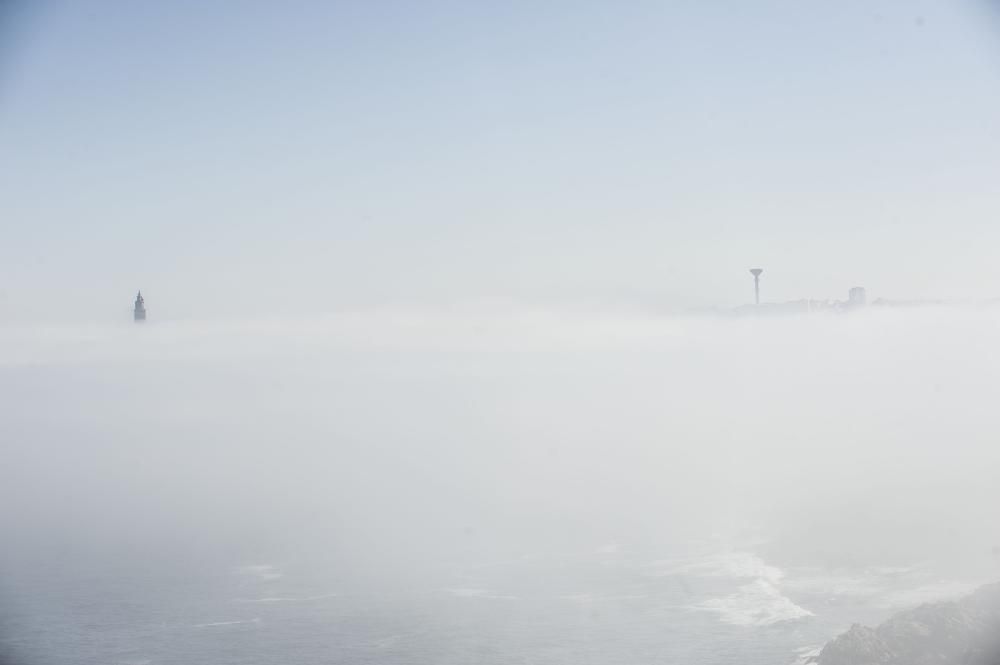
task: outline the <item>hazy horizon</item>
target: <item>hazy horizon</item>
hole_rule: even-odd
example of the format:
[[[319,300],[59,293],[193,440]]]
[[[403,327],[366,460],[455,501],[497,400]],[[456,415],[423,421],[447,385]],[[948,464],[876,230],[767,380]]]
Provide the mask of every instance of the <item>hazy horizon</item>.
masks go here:
[[[670,309],[738,305],[751,299],[746,269],[762,265],[766,300],[842,298],[851,285],[888,298],[981,300],[1000,296],[1000,269],[993,257],[1000,203],[993,181],[1000,153],[994,119],[1000,112],[1000,25],[991,2],[971,0],[948,4],[888,0],[809,6],[773,0],[750,7],[712,7],[699,3],[514,3],[503,7],[437,2],[421,5],[302,2],[293,8],[264,3],[139,4],[109,0],[96,4],[6,2],[0,87],[0,216],[6,234],[0,252],[0,321],[114,320],[138,288],[150,294],[152,315],[174,319],[279,316],[374,306],[478,301],[650,303]]]

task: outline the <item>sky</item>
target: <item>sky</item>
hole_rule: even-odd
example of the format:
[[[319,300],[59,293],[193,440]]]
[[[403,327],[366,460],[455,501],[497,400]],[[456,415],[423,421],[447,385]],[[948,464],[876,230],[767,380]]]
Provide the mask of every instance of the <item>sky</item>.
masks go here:
[[[552,306],[637,306],[668,310],[742,304],[753,298],[749,267],[761,266],[763,299],[844,298],[849,286],[864,285],[871,297],[983,299],[1000,297],[998,168],[1000,164],[1000,21],[986,1],[716,2],[240,2],[6,2],[0,21],[0,322],[127,321],[135,290],[143,289],[152,319],[167,320],[300,316],[377,307],[495,303]]]

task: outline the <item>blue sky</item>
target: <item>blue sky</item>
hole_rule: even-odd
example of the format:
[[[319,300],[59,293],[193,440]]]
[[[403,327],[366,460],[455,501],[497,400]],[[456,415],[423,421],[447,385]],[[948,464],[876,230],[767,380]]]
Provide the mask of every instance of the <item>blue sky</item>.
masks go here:
[[[747,267],[762,265],[764,298],[844,297],[849,286],[864,284],[875,298],[1000,297],[1000,186],[1000,23],[985,2],[639,2],[621,3],[539,2],[109,2],[26,3],[3,15],[0,83],[0,321],[119,318],[140,286],[159,318],[286,315],[371,306],[487,301],[647,304],[671,308],[745,303],[753,294]]]

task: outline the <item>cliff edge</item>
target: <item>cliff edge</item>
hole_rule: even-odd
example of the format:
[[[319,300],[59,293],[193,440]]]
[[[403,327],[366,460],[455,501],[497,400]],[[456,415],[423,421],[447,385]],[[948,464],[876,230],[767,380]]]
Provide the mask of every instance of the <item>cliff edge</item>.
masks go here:
[[[826,645],[814,662],[818,665],[1000,665],[1000,582],[982,587],[966,597],[956,601],[933,603],[898,613],[876,628],[855,625]]]

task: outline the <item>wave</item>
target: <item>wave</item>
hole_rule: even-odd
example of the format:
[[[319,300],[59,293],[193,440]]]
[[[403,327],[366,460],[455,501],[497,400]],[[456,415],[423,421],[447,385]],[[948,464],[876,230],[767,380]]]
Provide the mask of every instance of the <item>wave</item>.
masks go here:
[[[305,602],[340,597],[340,593],[329,593],[306,596],[279,596],[256,598],[247,598],[237,599],[233,602],[252,603],[274,603],[297,602]]]
[[[815,568],[798,568],[783,583],[782,587],[803,594],[853,598],[882,609],[898,609],[935,601],[956,598],[973,590],[979,583],[972,581],[938,579],[926,563],[919,563],[907,566],[891,566],[869,567],[857,570],[826,570]]]
[[[738,579],[763,579],[773,584],[779,584],[786,575],[780,568],[766,564],[760,557],[750,552],[728,551],[711,555],[694,561],[686,560],[664,560],[656,561],[651,564],[656,570],[653,574],[657,576],[683,575],[693,575],[707,577],[724,577]]]
[[[203,623],[194,625],[195,628],[207,628],[228,626],[246,624],[259,624],[261,620],[258,618],[247,620],[242,620],[226,621]]]
[[[373,645],[376,649],[388,649],[393,647],[400,641],[407,637],[405,634],[393,634],[375,641]]]
[[[689,606],[693,610],[715,613],[723,623],[742,626],[767,626],[814,616],[813,612],[797,604],[781,592],[781,586],[786,574],[783,570],[767,563],[754,553],[742,551],[724,551],[693,561],[660,561],[653,564],[657,569],[656,575],[683,575],[712,578],[724,578],[749,582],[738,587],[735,592],[729,595],[709,599]]]
[[[817,660],[823,648],[822,644],[821,646],[807,646],[796,650],[796,658],[791,665],[812,665],[817,662]]]
[[[812,612],[796,604],[790,599],[782,594],[778,588],[764,579],[758,579],[752,583],[742,586],[733,594],[724,597],[710,599],[691,606],[696,610],[716,613],[721,621],[734,625],[761,627],[815,616]]]
[[[269,564],[253,564],[239,566],[234,569],[234,573],[250,577],[254,577],[264,581],[268,581],[282,578],[284,575],[276,566]]]
[[[567,600],[579,603],[592,603],[595,601],[595,597],[592,593],[586,592],[579,592],[581,593],[567,594],[558,596],[559,599],[563,600]]]
[[[689,608],[716,613],[721,621],[735,625],[764,626],[813,616],[812,612],[796,603],[786,594],[790,593],[799,598],[852,598],[873,607],[895,609],[956,597],[968,592],[976,585],[971,582],[936,579],[927,563],[921,562],[903,566],[872,566],[855,569],[827,569],[816,567],[799,567],[785,570],[769,564],[752,552],[729,550],[694,560],[670,560],[653,562],[654,576],[681,575],[708,578],[724,578],[747,581],[732,594],[699,602]]]
[[[502,595],[491,593],[488,589],[478,588],[447,588],[446,591],[454,596],[462,598],[494,599],[505,600],[516,600],[517,596],[506,595]]]

